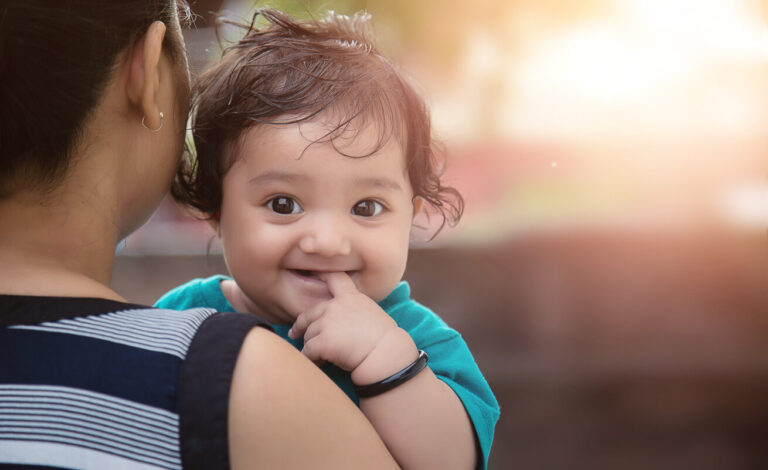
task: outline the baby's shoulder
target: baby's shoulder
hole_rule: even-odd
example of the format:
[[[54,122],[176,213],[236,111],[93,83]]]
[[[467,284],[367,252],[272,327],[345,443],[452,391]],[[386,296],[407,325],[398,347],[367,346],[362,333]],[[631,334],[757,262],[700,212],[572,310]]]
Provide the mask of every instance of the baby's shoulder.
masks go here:
[[[219,282],[226,277],[220,275],[217,275],[206,278],[196,278],[171,289],[160,297],[153,305],[158,308],[174,309],[177,310],[204,307],[210,307],[206,302],[207,293],[213,290],[219,289]]]

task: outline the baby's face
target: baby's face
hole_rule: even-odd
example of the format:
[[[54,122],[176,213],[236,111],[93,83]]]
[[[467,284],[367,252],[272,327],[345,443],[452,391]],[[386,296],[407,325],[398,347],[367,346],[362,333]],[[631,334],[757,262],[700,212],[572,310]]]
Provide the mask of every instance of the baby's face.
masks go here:
[[[310,144],[330,131],[329,127],[319,120],[283,126],[261,126],[247,131],[243,136],[236,161],[223,180],[223,199],[218,229],[227,264],[251,311],[259,311],[274,322],[288,324],[308,308],[331,297],[326,284],[315,276],[320,272],[346,272],[360,291],[379,302],[397,285],[405,269],[414,210],[412,190],[407,175],[402,149],[394,139],[373,155],[357,158],[340,155],[366,155],[376,148],[379,135],[376,128],[350,131],[334,140],[335,148],[328,142]]]

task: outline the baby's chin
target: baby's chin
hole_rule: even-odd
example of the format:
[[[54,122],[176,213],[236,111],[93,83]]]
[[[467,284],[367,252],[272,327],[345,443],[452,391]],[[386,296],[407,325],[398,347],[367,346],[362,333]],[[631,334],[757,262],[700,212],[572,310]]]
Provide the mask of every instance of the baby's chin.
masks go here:
[[[293,321],[300,315],[305,312],[314,308],[318,305],[332,299],[330,292],[326,298],[319,297],[305,298],[298,299],[290,305],[284,307],[284,310],[292,317]]]
[[[282,309],[291,317],[293,321],[304,312],[309,310],[324,302],[330,301],[333,297],[328,291],[327,295],[319,296],[295,295],[290,305],[281,305]],[[377,303],[381,302],[396,287],[397,283],[394,284],[391,289],[387,290],[386,289],[375,292],[369,292],[360,288],[359,282],[355,282],[357,288],[365,295]]]

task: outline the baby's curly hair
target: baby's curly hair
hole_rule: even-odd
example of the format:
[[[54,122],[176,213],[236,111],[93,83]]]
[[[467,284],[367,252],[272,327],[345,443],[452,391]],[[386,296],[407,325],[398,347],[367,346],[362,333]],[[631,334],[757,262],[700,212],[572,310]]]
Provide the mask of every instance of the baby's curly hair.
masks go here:
[[[389,61],[377,52],[370,37],[369,14],[358,13],[351,17],[330,13],[322,20],[297,20],[284,13],[267,8],[257,10],[250,25],[226,21],[246,29],[245,37],[225,50],[224,57],[200,76],[193,87],[192,124],[194,148],[181,163],[171,191],[177,201],[198,211],[207,219],[215,218],[222,204],[222,179],[234,162],[241,136],[253,126],[294,124],[330,115],[338,119],[336,126],[321,139],[332,144],[335,137],[373,121],[380,131],[377,147],[367,155],[345,155],[349,157],[364,157],[375,153],[394,136],[404,150],[408,174],[414,196],[420,196],[442,216],[441,230],[444,224],[455,225],[463,214],[464,202],[458,190],[441,184],[442,160],[438,158],[437,143],[432,139],[429,113],[422,98]],[[258,28],[254,26],[259,15],[267,21],[267,27]]]

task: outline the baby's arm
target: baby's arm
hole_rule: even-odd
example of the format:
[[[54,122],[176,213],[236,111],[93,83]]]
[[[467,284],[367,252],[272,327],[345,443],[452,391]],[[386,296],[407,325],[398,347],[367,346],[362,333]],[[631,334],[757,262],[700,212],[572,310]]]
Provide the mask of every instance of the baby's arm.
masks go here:
[[[472,424],[461,402],[453,390],[427,367],[413,378],[391,390],[369,398],[360,398],[360,406],[388,447],[403,468],[447,468],[475,469],[477,458]],[[397,372],[403,367],[403,362],[397,364],[388,358],[394,356],[396,351],[406,350],[407,346],[394,344],[409,342],[414,354],[406,365],[416,358],[415,347],[409,335],[403,330],[398,328],[404,338],[379,345],[353,373],[353,381],[357,384],[366,384],[376,382]]]
[[[407,332],[402,329],[372,300],[358,291],[349,277],[343,273],[333,273],[324,276],[335,298],[306,312],[297,318],[290,334],[293,338],[305,336],[304,353],[314,361],[327,360],[350,372],[353,382],[359,386],[377,382],[396,373],[413,362],[419,356],[416,346]],[[437,378],[428,367],[414,377],[386,393],[360,400],[362,409],[402,468],[474,468],[478,459],[472,424],[461,402],[451,388]]]

